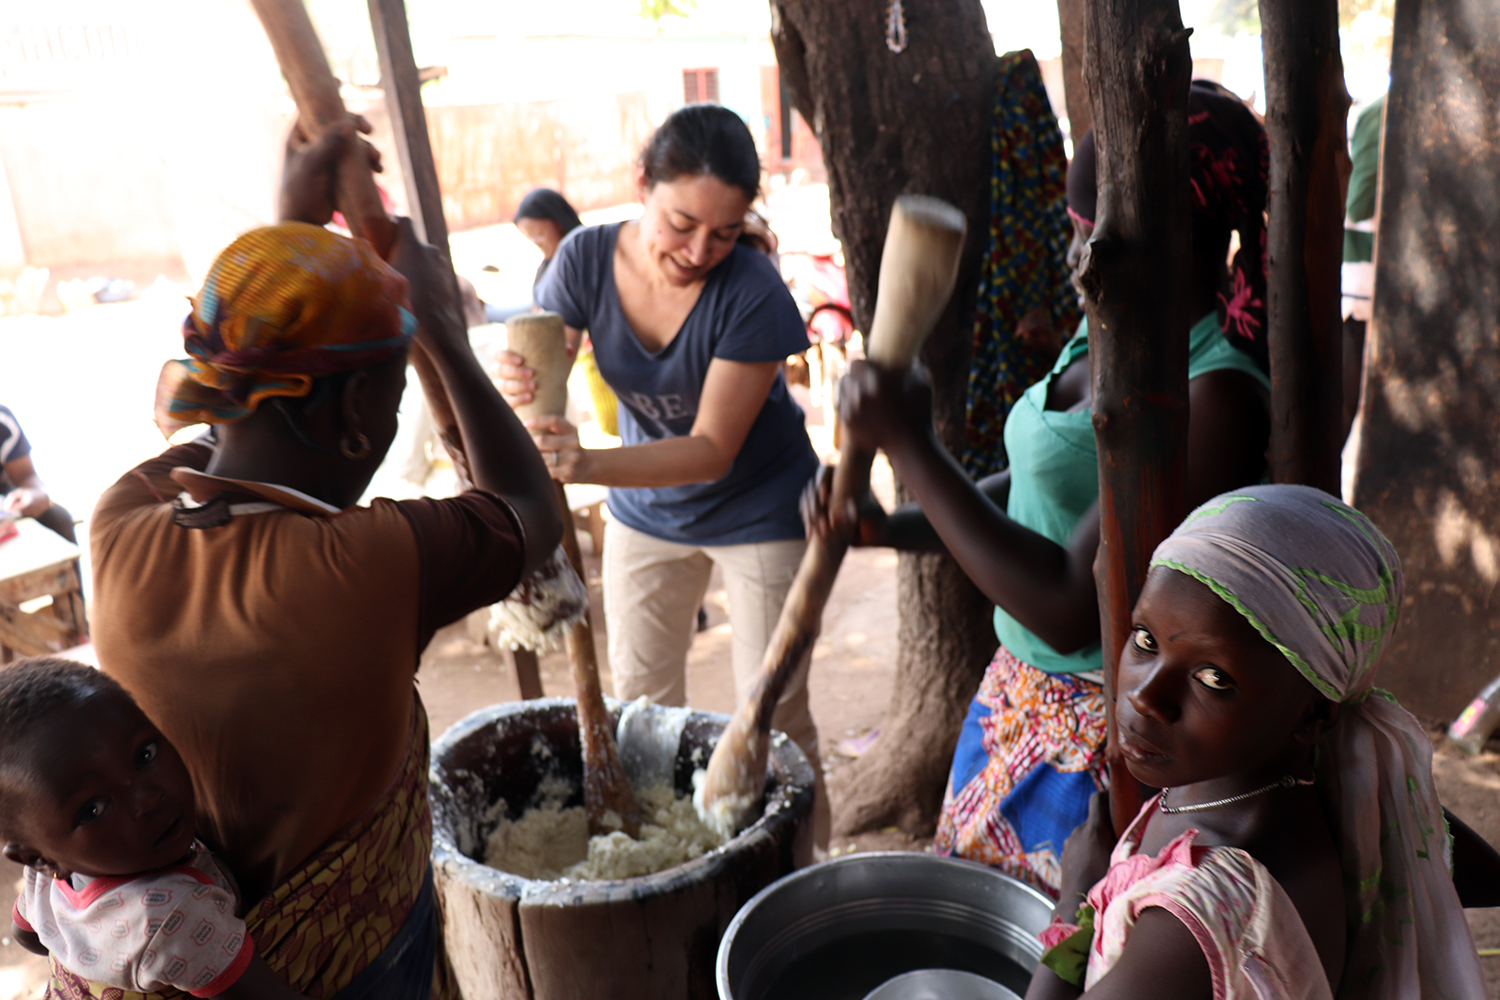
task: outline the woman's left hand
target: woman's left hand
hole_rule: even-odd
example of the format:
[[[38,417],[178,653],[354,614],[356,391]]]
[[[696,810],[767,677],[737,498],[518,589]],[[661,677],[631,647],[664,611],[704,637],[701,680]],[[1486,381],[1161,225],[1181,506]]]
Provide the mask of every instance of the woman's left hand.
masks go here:
[[[371,169],[377,173],[383,170],[379,151],[359,134],[372,132],[371,124],[360,115],[352,115],[348,119],[329,125],[317,139],[309,139],[299,118],[286,140],[280,197],[280,221],[299,221],[322,226],[330,221],[335,209],[338,164],[353,142],[363,149]]]
[[[577,428],[562,417],[541,417],[525,422],[532,435],[554,480],[564,483],[588,482],[587,471],[588,452],[580,445]]]

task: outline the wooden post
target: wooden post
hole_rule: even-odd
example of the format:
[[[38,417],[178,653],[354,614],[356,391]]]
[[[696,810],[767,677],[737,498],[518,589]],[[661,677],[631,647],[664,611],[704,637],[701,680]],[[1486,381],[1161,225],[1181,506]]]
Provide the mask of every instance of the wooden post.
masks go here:
[[[1260,0],[1267,103],[1266,124],[1271,147],[1267,272],[1268,311],[1272,388],[1271,472],[1275,482],[1310,484],[1338,496],[1341,487],[1340,455],[1343,442],[1342,347],[1340,293],[1345,189],[1350,168],[1346,144],[1346,121],[1349,99],[1343,83],[1336,0]]]
[[[1096,565],[1109,720],[1108,754],[1112,809],[1117,832],[1135,817],[1141,792],[1120,757],[1114,733],[1113,707],[1118,656],[1128,634],[1131,612],[1154,548],[1186,514],[1187,354],[1189,322],[1186,289],[1191,248],[1187,109],[1192,59],[1176,0],[1095,0],[1088,8],[1086,76],[1098,149],[1099,214],[1082,273],[1089,322],[1093,419],[1099,450],[1101,539]]]
[[[420,92],[420,81],[411,45],[404,0],[369,0],[371,24],[381,70],[381,79],[408,198],[409,211],[419,238],[439,248],[449,260],[448,233]],[[471,488],[472,480],[457,420],[432,360],[415,344],[409,358],[418,375],[439,436],[453,461],[461,488]],[[460,302],[456,274],[451,279],[452,302]]]
[[[1495,429],[1500,400],[1500,116],[1494,114],[1500,89],[1500,6],[1492,0],[1400,0],[1396,10],[1380,182],[1373,304],[1362,407],[1356,422],[1355,504],[1381,528],[1401,555],[1407,595],[1400,626],[1382,654],[1377,681],[1420,718],[1450,721],[1496,672],[1500,659],[1500,439]]]
[[[381,79],[407,193],[410,214],[419,236],[448,255],[448,231],[442,206],[441,195],[420,93],[420,80],[411,45],[404,0],[368,0],[371,24],[381,71]]]
[[[1069,135],[1074,145],[1092,126],[1093,115],[1088,91],[1084,81],[1085,41],[1085,0],[1057,0],[1060,32],[1065,104],[1069,122]]]

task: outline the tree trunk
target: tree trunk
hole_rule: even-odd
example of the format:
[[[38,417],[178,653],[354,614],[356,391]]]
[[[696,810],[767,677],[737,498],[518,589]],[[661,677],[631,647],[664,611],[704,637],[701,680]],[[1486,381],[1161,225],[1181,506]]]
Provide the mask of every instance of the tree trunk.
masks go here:
[[[1187,105],[1192,63],[1176,0],[1095,0],[1088,8],[1086,76],[1097,143],[1099,197],[1097,223],[1080,278],[1086,293],[1093,387],[1092,408],[1099,453],[1101,537],[1096,567],[1109,718],[1108,749],[1114,819],[1118,831],[1139,811],[1139,790],[1120,757],[1114,731],[1113,705],[1118,659],[1154,546],[1175,528],[1186,512],[1188,310],[1186,288],[1191,248]]]
[[[1061,52],[1065,101],[1069,124],[1068,133],[1074,145],[1092,126],[1093,114],[1088,92],[1084,79],[1085,47],[1085,12],[1086,0],[1057,0],[1062,51]]]
[[[935,389],[935,424],[944,443],[955,451],[962,439],[978,260],[987,237],[989,138],[996,58],[979,0],[932,0],[910,5],[905,49],[895,53],[887,46],[886,5],[865,0],[771,0],[772,36],[782,74],[799,112],[815,129],[828,171],[834,232],[842,240],[855,326],[867,331],[872,316],[880,256],[891,205],[899,193],[936,195],[961,209],[970,222],[955,295],[922,352]],[[898,574],[900,648],[892,702],[875,747],[846,770],[834,789],[835,831],[843,835],[894,824],[917,835],[932,832],[962,718],[995,644],[988,622],[989,605],[948,556],[902,554]]]
[[[1341,478],[1340,455],[1343,442],[1341,275],[1345,186],[1350,168],[1346,144],[1347,97],[1339,46],[1336,0],[1261,0],[1267,105],[1266,123],[1271,149],[1267,270],[1268,314],[1272,388],[1271,472],[1275,482],[1310,484],[1338,496]]]
[[[1495,417],[1500,408],[1500,115],[1500,7],[1491,0],[1400,0],[1396,14],[1380,182],[1373,305],[1362,406],[1356,421],[1357,451],[1354,501],[1384,532],[1401,555],[1406,591],[1401,623],[1382,656],[1377,681],[1420,718],[1450,721],[1500,668],[1500,438]]]

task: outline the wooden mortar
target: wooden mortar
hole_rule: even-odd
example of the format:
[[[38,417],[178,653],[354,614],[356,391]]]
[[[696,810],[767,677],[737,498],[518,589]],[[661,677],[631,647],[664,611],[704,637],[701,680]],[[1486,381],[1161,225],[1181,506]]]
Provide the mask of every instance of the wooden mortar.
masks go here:
[[[577,713],[583,751],[583,784],[591,834],[602,834],[618,828],[635,838],[639,833],[641,810],[619,759],[614,727],[604,706],[590,617],[588,613],[572,627],[565,643],[577,691]],[[514,408],[523,421],[537,417],[564,416],[567,400],[567,377],[571,362],[562,319],[555,313],[539,312],[517,315],[507,322],[507,344],[535,373],[537,387],[532,401]],[[556,482],[556,493],[564,528],[562,546],[581,580],[585,576],[564,484]],[[605,819],[612,812],[619,822],[613,827]]]
[[[614,881],[552,882],[525,879],[484,865],[485,840],[494,827],[494,804],[504,801],[508,815],[518,816],[534,803],[540,783],[551,774],[573,786],[567,806],[579,806],[582,765],[574,703],[569,699],[552,698],[490,706],[459,721],[437,740],[432,749],[433,861],[451,967],[464,998],[476,1000],[715,1000],[715,949],[736,912],[762,888],[812,861],[813,773],[799,747],[781,735],[771,742],[765,812],[726,845],[687,863],[656,874]],[[711,750],[727,717],[683,708],[659,710],[687,713],[673,779],[679,796],[690,791],[693,772]],[[611,704],[610,719],[617,722],[620,705]]]

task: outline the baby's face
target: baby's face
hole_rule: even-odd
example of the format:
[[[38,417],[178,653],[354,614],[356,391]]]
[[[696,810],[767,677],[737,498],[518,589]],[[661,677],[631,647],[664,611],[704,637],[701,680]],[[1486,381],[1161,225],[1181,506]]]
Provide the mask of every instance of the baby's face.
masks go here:
[[[1158,566],[1150,575],[1133,614],[1134,628],[1120,655],[1116,702],[1116,720],[1121,750],[1134,777],[1152,787],[1179,786],[1225,778],[1239,792],[1238,783],[1264,784],[1282,777],[1320,733],[1328,705],[1287,659],[1240,614],[1204,584],[1184,574]]]
[[[189,775],[177,752],[127,697],[104,691],[46,717],[35,727],[27,749],[12,772],[19,780],[8,799],[15,807],[21,835],[7,845],[6,856],[61,877],[75,872],[91,876],[130,875],[174,864],[186,858],[195,834],[194,795]]]

